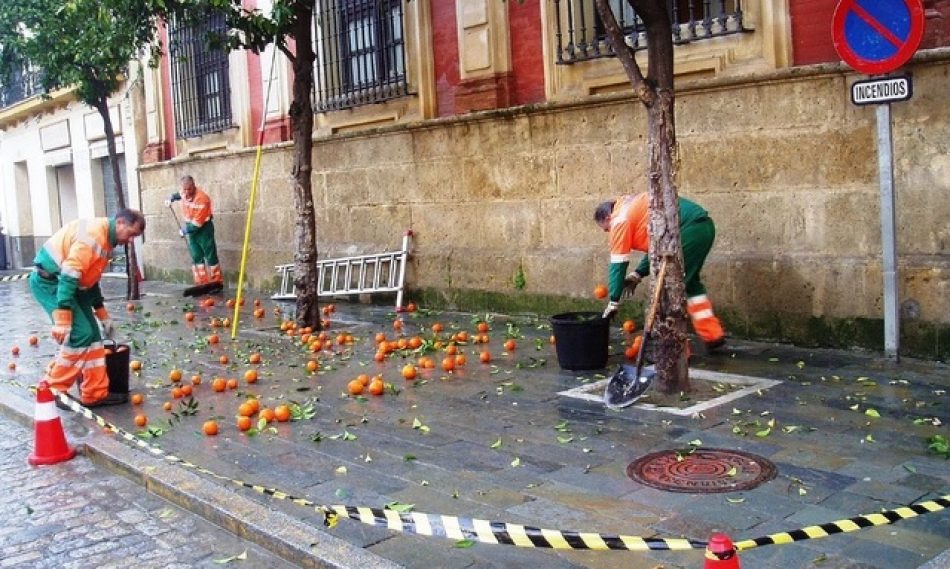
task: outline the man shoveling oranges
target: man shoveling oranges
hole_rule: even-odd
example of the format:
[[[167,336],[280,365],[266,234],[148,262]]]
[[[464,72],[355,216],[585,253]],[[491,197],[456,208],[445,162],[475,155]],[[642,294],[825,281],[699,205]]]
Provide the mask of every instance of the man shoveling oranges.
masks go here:
[[[603,202],[595,209],[594,220],[600,228],[609,233],[610,261],[608,281],[609,301],[603,314],[604,318],[612,317],[616,312],[625,289],[631,293],[649,272],[649,256],[644,255],[634,272],[626,274],[633,250],[647,252],[649,247],[648,218],[648,194],[644,192],[636,195],[625,195],[616,200]],[[707,211],[696,203],[684,198],[679,198],[680,231],[684,262],[687,309],[694,328],[705,344],[709,352],[725,346],[725,334],[720,322],[713,312],[712,303],[700,278],[700,272],[715,239],[715,226]]]

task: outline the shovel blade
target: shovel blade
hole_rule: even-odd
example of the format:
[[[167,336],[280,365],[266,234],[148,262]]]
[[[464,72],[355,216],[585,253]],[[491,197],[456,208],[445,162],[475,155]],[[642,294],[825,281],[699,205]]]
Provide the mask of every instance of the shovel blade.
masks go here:
[[[631,405],[641,398],[651,385],[656,374],[655,366],[644,367],[636,378],[636,366],[622,364],[610,379],[604,393],[604,402],[607,407],[613,409],[620,409]]]

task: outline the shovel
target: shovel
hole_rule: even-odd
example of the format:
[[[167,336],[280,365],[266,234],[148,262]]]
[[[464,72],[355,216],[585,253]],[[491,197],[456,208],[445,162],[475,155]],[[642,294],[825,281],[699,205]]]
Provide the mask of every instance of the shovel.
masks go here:
[[[216,282],[212,282],[210,283],[200,284],[184,289],[183,296],[187,297],[192,296],[198,296],[219,291],[223,288],[222,283]],[[172,214],[181,233],[182,230],[182,226],[175,212],[171,205],[169,205],[169,210]],[[183,237],[187,240],[191,240],[186,233]]]
[[[655,369],[643,370],[644,356],[653,327],[663,287],[668,259],[664,257],[655,284],[655,290],[644,328],[642,339],[635,366],[622,364],[610,379],[604,393],[604,403],[608,408],[616,410],[631,405],[639,399],[652,384],[652,380],[655,376]]]

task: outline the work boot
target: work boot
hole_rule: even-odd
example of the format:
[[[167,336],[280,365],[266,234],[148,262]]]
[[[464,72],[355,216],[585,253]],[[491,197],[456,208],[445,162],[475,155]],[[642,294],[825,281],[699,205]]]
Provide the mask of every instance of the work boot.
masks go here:
[[[87,407],[91,408],[103,406],[109,406],[123,404],[128,401],[128,395],[121,393],[110,393],[106,397],[95,402],[83,404]]]
[[[705,346],[707,354],[719,353],[725,349],[726,345],[726,339],[724,335],[718,339],[709,342],[705,342]]]

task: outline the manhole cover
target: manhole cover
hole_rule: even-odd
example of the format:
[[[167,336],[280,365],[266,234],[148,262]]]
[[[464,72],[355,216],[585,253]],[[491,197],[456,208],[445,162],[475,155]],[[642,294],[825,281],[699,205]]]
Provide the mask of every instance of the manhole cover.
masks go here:
[[[699,449],[688,455],[676,450],[659,451],[644,456],[629,464],[626,474],[633,480],[652,487],[672,492],[691,493],[715,493],[748,490],[775,477],[776,473],[775,465],[765,458],[735,450],[713,449]]]

